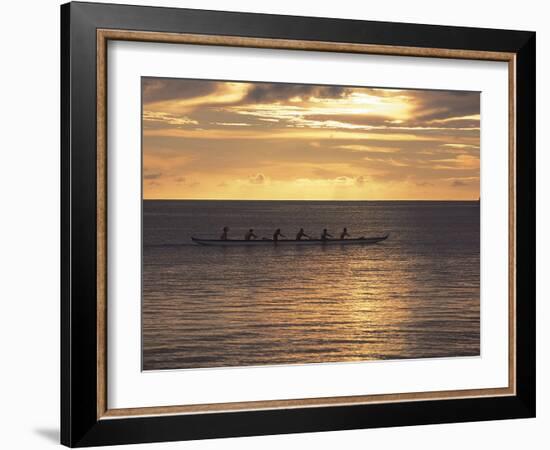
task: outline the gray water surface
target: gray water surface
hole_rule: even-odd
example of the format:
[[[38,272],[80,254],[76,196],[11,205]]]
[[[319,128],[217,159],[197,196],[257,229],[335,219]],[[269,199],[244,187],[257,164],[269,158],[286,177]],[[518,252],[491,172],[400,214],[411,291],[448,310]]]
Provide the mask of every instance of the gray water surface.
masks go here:
[[[477,356],[480,352],[480,243],[479,239],[480,213],[478,202],[403,202],[189,201],[154,201],[143,201],[143,293],[142,314],[144,370],[333,362],[436,357]],[[370,246],[201,247],[192,243],[190,237],[218,238],[224,225],[231,227],[230,237],[240,240],[251,226],[260,237],[270,237],[276,227],[292,239],[300,227],[317,238],[325,227],[335,236],[345,225],[353,237],[390,234],[389,240]]]

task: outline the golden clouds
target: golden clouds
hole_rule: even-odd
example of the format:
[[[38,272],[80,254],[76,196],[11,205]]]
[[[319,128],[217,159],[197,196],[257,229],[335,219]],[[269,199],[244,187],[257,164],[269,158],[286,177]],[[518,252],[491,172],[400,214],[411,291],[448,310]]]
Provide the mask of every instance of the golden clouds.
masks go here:
[[[474,198],[479,197],[479,93],[465,92],[404,90],[291,84],[252,83],[143,78],[143,144],[145,198],[309,199]]]
[[[235,124],[225,124],[213,123],[213,125],[220,125],[220,128],[214,129],[194,128],[144,129],[144,136],[192,138],[198,138],[218,140],[244,139],[263,140],[293,139],[308,140],[340,139],[353,140],[396,141],[434,141],[438,138],[427,135],[423,136],[411,133],[390,133],[354,131],[343,128],[313,128],[300,127],[294,128],[288,127],[276,130],[272,129],[258,131],[258,128],[237,130],[226,128],[235,126]],[[238,128],[252,127],[252,125],[239,124]]]
[[[198,122],[187,117],[183,116],[179,116],[164,112],[156,111],[144,111],[142,115],[142,120],[145,122],[155,122],[164,123],[170,125],[190,125],[188,124],[197,125]]]

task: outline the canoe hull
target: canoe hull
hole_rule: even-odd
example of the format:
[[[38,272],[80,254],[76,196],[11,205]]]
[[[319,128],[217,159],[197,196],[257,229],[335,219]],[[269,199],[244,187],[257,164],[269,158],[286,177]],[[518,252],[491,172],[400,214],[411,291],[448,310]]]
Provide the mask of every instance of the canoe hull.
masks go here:
[[[327,240],[315,239],[294,240],[286,239],[276,241],[270,240],[222,240],[191,238],[193,242],[199,245],[206,246],[231,247],[236,246],[313,246],[342,245],[365,245],[374,244],[386,240],[389,235],[377,237],[370,237],[350,239],[331,239]]]

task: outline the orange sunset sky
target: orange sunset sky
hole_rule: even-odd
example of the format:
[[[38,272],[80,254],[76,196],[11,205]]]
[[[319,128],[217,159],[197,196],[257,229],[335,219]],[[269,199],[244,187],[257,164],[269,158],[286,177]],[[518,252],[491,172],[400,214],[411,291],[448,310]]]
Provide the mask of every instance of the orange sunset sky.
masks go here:
[[[238,82],[153,78],[142,78],[143,124],[143,195],[145,199],[369,200],[416,199],[477,200],[479,196],[480,93],[475,92],[388,89],[276,83]]]

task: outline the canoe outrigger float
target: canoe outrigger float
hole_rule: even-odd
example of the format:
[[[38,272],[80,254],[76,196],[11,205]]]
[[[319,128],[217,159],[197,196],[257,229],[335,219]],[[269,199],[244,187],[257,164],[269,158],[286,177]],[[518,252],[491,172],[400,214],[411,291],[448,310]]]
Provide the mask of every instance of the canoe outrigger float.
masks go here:
[[[366,237],[343,239],[330,239],[326,240],[318,239],[305,239],[301,240],[281,239],[276,241],[269,239],[247,240],[228,240],[191,238],[194,243],[205,246],[220,246],[224,247],[235,246],[278,246],[283,245],[287,246],[318,245],[363,245],[374,244],[386,240],[390,234],[387,234],[379,237]]]

